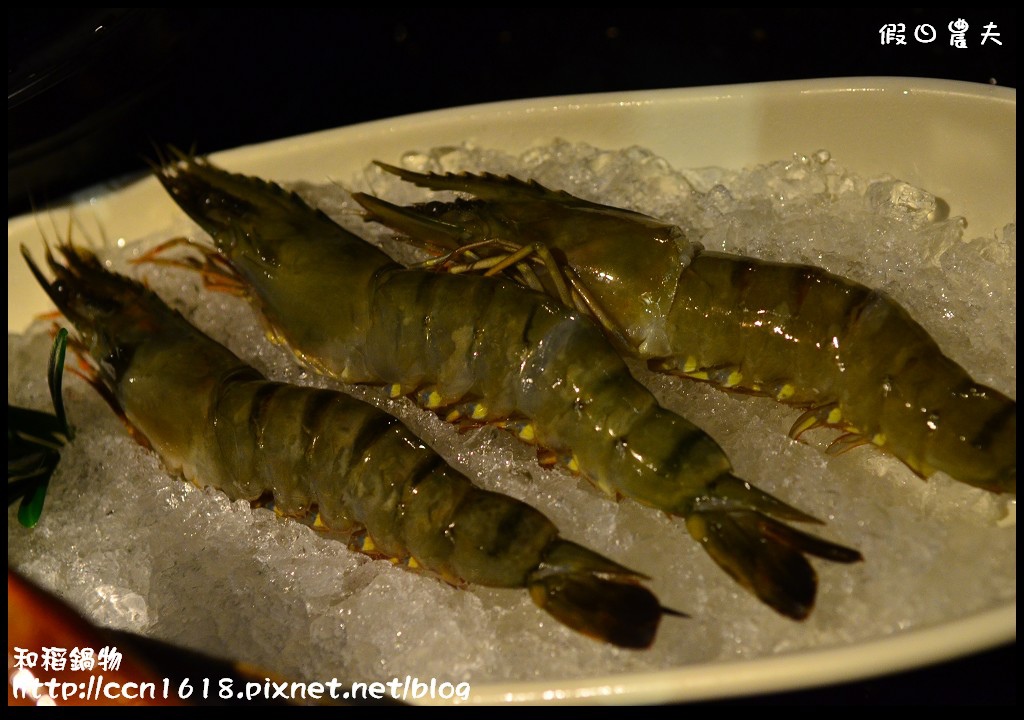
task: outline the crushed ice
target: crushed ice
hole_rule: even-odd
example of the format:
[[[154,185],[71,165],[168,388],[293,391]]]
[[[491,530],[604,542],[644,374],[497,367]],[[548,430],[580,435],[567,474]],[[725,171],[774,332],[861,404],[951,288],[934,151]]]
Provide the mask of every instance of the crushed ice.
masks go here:
[[[680,523],[629,501],[615,504],[569,473],[539,469],[533,451],[493,428],[461,435],[436,417],[368,388],[351,391],[399,415],[473,480],[531,503],[549,515],[567,536],[649,575],[662,604],[689,612],[690,620],[666,618],[653,649],[637,653],[599,644],[565,628],[534,606],[523,591],[455,587],[355,554],[299,525],[168,476],[157,459],[132,441],[91,389],[73,377],[66,382],[66,404],[79,436],[62,459],[39,527],[28,532],[9,516],[9,565],[61,595],[96,621],[265,667],[298,680],[384,680],[405,675],[475,683],[565,679],[761,657],[853,643],[961,618],[1014,600],[1016,588],[1015,504],[938,476],[925,484],[898,462],[869,448],[828,459],[820,450],[832,437],[819,430],[803,445],[785,437],[796,412],[766,400],[729,395],[703,385],[656,376],[636,368],[664,404],[696,421],[724,446],[741,476],[828,521],[821,534],[862,550],[866,562],[850,567],[817,562],[820,584],[816,610],[804,624],[783,619],[736,586],[690,540]],[[532,178],[552,187],[671,220],[710,249],[816,264],[885,290],[906,306],[949,353],[983,381],[1015,396],[1015,223],[1009,222],[1000,237],[966,239],[961,219],[943,217],[941,200],[898,179],[855,177],[823,150],[744,170],[714,168],[677,170],[642,147],[613,151],[560,141],[515,156],[465,145],[383,159],[423,171],[483,170]],[[194,321],[273,378],[326,385],[298,368],[284,352],[268,343],[251,311],[238,298],[202,292],[195,276],[151,266],[143,271],[151,286]],[[50,339],[43,330],[9,338],[9,402],[44,409],[49,404],[41,364]],[[378,231],[361,221],[346,193],[334,184],[297,187],[310,200],[364,237]],[[349,185],[403,204],[433,195],[369,167]],[[115,270],[138,274],[123,258],[138,249],[111,250]]]

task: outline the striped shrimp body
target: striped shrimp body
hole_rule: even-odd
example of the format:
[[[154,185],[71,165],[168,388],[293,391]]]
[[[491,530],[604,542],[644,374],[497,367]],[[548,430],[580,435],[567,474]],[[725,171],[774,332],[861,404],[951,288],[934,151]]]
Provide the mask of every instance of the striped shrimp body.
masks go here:
[[[361,193],[354,196],[373,219],[447,253],[472,246],[478,255],[500,256],[531,246],[546,248],[562,265],[547,277],[565,274],[575,293],[568,301],[596,317],[623,353],[646,360],[652,369],[709,382],[724,389],[767,396],[806,410],[791,428],[793,438],[814,427],[833,427],[845,432],[829,447],[833,453],[871,442],[896,456],[923,478],[940,471],[960,481],[997,493],[1015,493],[1016,401],[973,380],[898,303],[882,293],[813,266],[773,262],[703,250],[699,243],[688,242],[676,227],[637,213],[593,203],[531,183],[488,175],[425,175],[381,164],[382,168],[420,186],[471,193],[478,199],[400,207]]]
[[[60,247],[63,264],[48,253],[48,264],[56,279],[49,281],[25,252],[30,269],[60,310],[75,326],[96,367],[96,384],[133,430],[159,454],[170,469],[198,485],[220,489],[233,499],[271,501],[278,514],[294,517],[367,553],[396,559],[455,584],[527,589],[535,603],[567,626],[595,638],[625,647],[644,648],[652,643],[665,609],[641,583],[645,577],[560,536],[553,523],[533,507],[507,496],[479,488],[447,464],[394,417],[341,392],[271,382],[219,344],[203,335],[141,284],[106,271],[90,252],[69,245]]]
[[[383,253],[275,185],[250,177],[229,174],[200,159],[185,159],[162,167],[159,177],[176,202],[211,235],[220,254],[211,256],[230,266],[261,311],[271,332],[309,365],[341,380],[387,386],[393,396],[406,395],[452,422],[501,425],[615,496],[625,496],[685,519],[689,532],[730,575],[783,615],[802,619],[812,609],[817,579],[805,553],[844,563],[860,559],[859,553],[788,527],[782,520],[814,521],[806,515],[735,477],[723,450],[698,427],[661,407],[651,393],[635,379],[597,325],[541,293],[474,275],[450,275],[402,268]]]

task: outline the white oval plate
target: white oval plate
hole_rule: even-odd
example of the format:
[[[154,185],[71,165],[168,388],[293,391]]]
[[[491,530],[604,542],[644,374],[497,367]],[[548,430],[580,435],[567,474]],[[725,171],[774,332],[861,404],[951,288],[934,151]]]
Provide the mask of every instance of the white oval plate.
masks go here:
[[[211,157],[224,167],[281,181],[342,179],[360,172],[374,158],[396,159],[409,150],[470,143],[516,153],[560,137],[610,149],[640,144],[679,167],[746,167],[825,147],[851,171],[866,176],[890,173],[948,201],[951,213],[969,218],[973,236],[992,232],[1016,212],[1016,90],[967,83],[903,78],[847,78],[534,99],[451,109],[362,124],[217,153]],[[474,685],[470,702],[489,704],[515,702],[628,703],[697,700],[793,690],[895,672],[983,650],[1015,639],[1016,602],[939,625],[839,648],[724,663],[693,665],[660,672],[529,683]],[[109,239],[131,240],[172,225],[179,213],[155,180],[149,178],[90,188],[72,198],[72,205],[86,209]],[[49,303],[30,275],[17,250],[22,243],[37,251],[41,243],[35,217],[23,216],[9,220],[9,332],[23,332],[34,315],[49,309]]]

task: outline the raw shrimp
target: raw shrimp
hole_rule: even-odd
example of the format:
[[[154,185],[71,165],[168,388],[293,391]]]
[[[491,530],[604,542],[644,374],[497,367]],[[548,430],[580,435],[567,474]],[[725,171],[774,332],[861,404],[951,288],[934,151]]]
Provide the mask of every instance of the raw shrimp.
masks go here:
[[[468,249],[486,258],[481,265],[503,268],[506,258],[517,260],[536,247],[544,250],[546,279],[564,279],[569,293],[548,281],[548,290],[597,318],[622,353],[648,361],[651,369],[704,381],[728,390],[767,396],[805,410],[790,429],[793,438],[814,427],[834,427],[844,432],[829,448],[836,453],[868,442],[888,451],[925,479],[939,470],[960,481],[997,493],[1015,493],[1016,401],[972,379],[899,304],[884,294],[814,266],[773,262],[703,250],[700,244],[686,239],[678,227],[641,214],[588,201],[529,182],[487,174],[422,174],[377,162],[381,168],[421,187],[469,193],[477,198],[400,207],[363,193],[352,196],[368,211],[368,217],[436,248],[463,270],[472,265],[457,259]]]
[[[205,251],[213,266],[236,274],[242,289],[260,309],[270,333],[311,367],[343,381],[389,386],[392,396],[406,395],[453,422],[501,425],[614,496],[625,496],[684,519],[690,535],[737,581],[783,615],[802,620],[812,609],[818,583],[805,553],[845,564],[862,559],[858,552],[791,528],[782,520],[818,521],[734,476],[727,456],[713,439],[687,420],[662,408],[648,389],[637,381],[596,324],[543,295],[506,281],[405,269],[381,251],[271,182],[226,172],[201,159],[182,157],[159,168],[158,177],[179,206],[210,234],[217,249]]]
[[[342,392],[271,382],[225,348],[197,330],[141,284],[106,271],[90,251],[69,245],[59,246],[64,265],[48,252],[47,260],[55,279],[50,282],[22,248],[33,274],[75,329],[96,366],[94,382],[138,437],[154,449],[170,469],[198,485],[220,489],[233,499],[271,501],[277,514],[297,518],[321,532],[346,540],[356,549],[428,571],[451,583],[527,589],[535,603],[567,626],[585,634],[623,647],[644,648],[652,643],[663,613],[679,614],[661,607],[654,595],[640,584],[645,577],[560,536],[554,524],[535,508],[503,494],[483,490],[448,465],[395,418]]]

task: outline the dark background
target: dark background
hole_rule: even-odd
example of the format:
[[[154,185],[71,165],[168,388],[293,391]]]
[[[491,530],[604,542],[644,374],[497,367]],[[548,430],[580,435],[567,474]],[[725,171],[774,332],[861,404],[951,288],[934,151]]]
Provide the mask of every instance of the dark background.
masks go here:
[[[374,11],[291,9],[10,9],[8,27],[8,216],[55,201],[68,192],[118,175],[145,171],[155,143],[169,143],[203,153],[375,119],[452,106],[540,96],[846,76],[908,76],[951,79],[1016,88],[1016,13],[968,6],[957,8],[867,10],[791,9],[492,9],[470,12],[449,8],[393,8]],[[975,656],[904,674],[809,691],[726,701],[731,704],[1016,704],[1015,644]],[[946,25],[959,17],[969,22],[967,49],[950,47]],[[886,23],[906,23],[907,45],[881,45],[879,31]],[[915,42],[912,29],[923,22],[935,26],[939,36],[931,45]],[[994,21],[1002,45],[979,43],[982,26]]]
[[[325,10],[9,9],[8,135],[9,215],[58,198],[62,193],[133,170],[143,171],[156,143],[171,143],[203,153],[375,119],[452,106],[538,96],[844,76],[893,75],[943,78],[1016,87],[1016,17],[1011,11],[971,8],[949,9],[833,10],[807,8],[766,10],[538,9],[492,9],[468,13],[454,9]],[[962,16],[970,25],[967,49],[950,48],[946,24]],[[906,46],[880,45],[881,25],[900,22],[908,27]],[[929,22],[940,32],[935,42],[921,45],[911,37],[912,27]],[[980,45],[981,26],[995,21],[1003,45]]]

